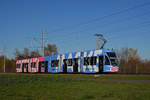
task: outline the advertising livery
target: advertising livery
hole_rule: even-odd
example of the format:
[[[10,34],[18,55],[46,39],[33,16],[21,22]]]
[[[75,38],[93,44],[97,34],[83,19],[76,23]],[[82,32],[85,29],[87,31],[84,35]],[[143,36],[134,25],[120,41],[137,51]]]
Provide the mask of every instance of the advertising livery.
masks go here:
[[[116,55],[115,50],[104,49],[100,49],[98,50],[88,50],[81,52],[76,52],[56,55],[50,56],[33,58],[20,60],[17,60],[16,65],[16,71],[17,73],[21,72],[26,73],[30,72],[31,73],[38,73],[36,72],[43,73],[94,73],[111,72],[118,72],[119,70],[118,59]]]

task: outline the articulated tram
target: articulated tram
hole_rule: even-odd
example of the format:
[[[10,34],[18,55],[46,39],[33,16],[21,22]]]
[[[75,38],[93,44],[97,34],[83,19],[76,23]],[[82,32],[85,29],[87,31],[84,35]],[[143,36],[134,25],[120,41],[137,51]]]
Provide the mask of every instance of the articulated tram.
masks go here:
[[[116,55],[115,50],[104,49],[101,49],[97,50],[87,50],[83,52],[77,52],[69,53],[58,55],[42,57],[32,58],[20,60],[17,60],[16,65],[16,72],[19,73],[57,73],[95,73],[112,72],[118,72],[119,70],[118,59]]]

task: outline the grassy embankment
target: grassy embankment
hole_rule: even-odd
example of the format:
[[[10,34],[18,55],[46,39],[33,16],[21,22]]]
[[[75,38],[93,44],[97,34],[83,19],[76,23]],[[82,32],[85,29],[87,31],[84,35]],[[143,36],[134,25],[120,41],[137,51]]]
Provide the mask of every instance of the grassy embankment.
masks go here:
[[[87,78],[110,79],[127,79],[132,80],[130,79],[137,80],[150,80],[150,76],[128,76],[122,75],[124,76],[112,75],[114,76],[108,75],[102,75],[98,76],[90,75],[47,75],[31,74],[33,75],[25,74],[0,74],[0,100],[150,100],[150,83],[146,83],[126,82],[119,82],[103,81],[97,80],[99,81],[83,80],[79,80],[74,78],[82,78],[89,79]]]

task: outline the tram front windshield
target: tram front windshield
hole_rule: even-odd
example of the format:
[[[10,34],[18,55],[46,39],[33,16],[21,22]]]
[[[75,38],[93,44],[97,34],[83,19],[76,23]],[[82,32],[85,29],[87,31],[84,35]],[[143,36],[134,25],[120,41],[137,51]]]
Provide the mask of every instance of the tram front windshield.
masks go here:
[[[111,63],[113,66],[117,66],[118,64],[118,60],[116,54],[113,52],[107,52],[108,57],[109,56]]]

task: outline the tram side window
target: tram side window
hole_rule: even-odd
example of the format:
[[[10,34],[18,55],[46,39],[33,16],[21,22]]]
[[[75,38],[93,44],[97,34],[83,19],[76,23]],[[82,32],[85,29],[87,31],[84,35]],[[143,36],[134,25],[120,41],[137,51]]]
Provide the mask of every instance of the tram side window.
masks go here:
[[[22,67],[21,66],[21,64],[18,64],[18,68]]]
[[[25,65],[26,69],[28,67],[28,63],[26,63]]]
[[[67,64],[67,59],[64,59],[63,62],[66,66]]]
[[[45,66],[48,66],[48,61],[45,61]]]
[[[44,62],[42,61],[40,62],[39,63],[39,67],[44,67]]]
[[[78,64],[78,58],[74,58],[73,61],[73,65]]]
[[[41,67],[45,67],[48,66],[48,61],[42,61],[40,62],[39,63],[40,68]]]
[[[107,52],[107,55],[110,57],[116,57],[116,56],[115,52]]]
[[[94,56],[95,57],[91,57],[90,60],[90,65],[96,65],[97,61],[96,62],[96,57]]]
[[[96,65],[97,63],[97,57],[93,57],[93,64]]]
[[[23,63],[22,65],[23,69],[25,67],[25,63]]]
[[[18,63],[16,66],[16,68],[19,68],[18,64],[19,65]]]
[[[90,61],[89,62],[90,57],[84,57],[84,65],[89,65]]]
[[[51,67],[58,67],[59,65],[59,60],[52,60],[51,63]]]
[[[72,66],[72,59],[68,59],[68,66]]]
[[[21,64],[18,64],[18,68],[22,67],[21,66]]]
[[[109,60],[107,56],[105,56],[105,65],[110,65],[110,64]]]
[[[17,64],[16,68],[20,68],[20,65],[22,64]]]
[[[103,66],[103,56],[99,56],[99,62],[100,66]]]
[[[41,67],[44,67],[44,62],[41,62]]]
[[[33,68],[35,68],[35,64],[37,63],[33,62],[31,64],[32,69]]]
[[[39,62],[38,66],[39,65],[40,68],[42,62]]]

